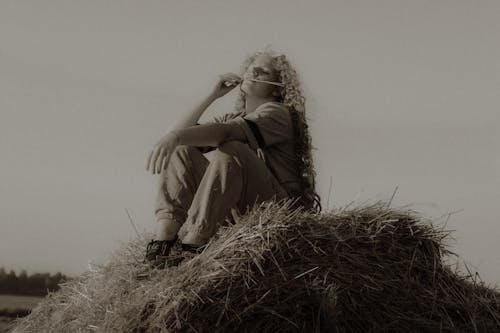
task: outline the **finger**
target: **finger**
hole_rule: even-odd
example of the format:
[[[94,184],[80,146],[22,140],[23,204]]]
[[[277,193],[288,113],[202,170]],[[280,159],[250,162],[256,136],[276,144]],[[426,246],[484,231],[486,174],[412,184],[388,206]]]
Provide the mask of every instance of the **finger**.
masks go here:
[[[159,174],[161,171],[161,165],[163,161],[164,155],[164,149],[163,146],[160,150],[160,154],[159,155],[155,161],[155,169],[157,174]]]
[[[163,158],[163,161],[161,167],[161,171],[165,170],[167,166],[168,162],[169,159],[167,155]]]
[[[223,76],[230,78],[239,78],[239,75],[235,73],[231,72],[227,73]]]
[[[162,172],[165,168],[165,163],[166,157],[165,155],[162,159],[162,161],[160,165],[160,172]]]
[[[241,79],[240,76],[234,73],[228,73],[223,76],[223,78],[227,81],[237,81]]]
[[[236,86],[236,82],[231,80],[225,80],[223,83],[223,84],[221,88],[228,89],[230,90]]]
[[[241,81],[242,79],[243,78],[239,75],[233,73],[233,77],[232,75],[233,80],[237,81]]]
[[[166,161],[166,155],[164,154],[163,153],[159,159],[158,158],[157,165],[158,165],[157,172],[159,174],[164,170]]]
[[[171,156],[171,154],[169,150],[165,155],[164,162],[164,164],[162,166],[162,170],[166,169],[169,163]]]
[[[234,88],[239,84],[241,83],[241,80],[237,79],[226,79],[224,82],[223,88],[228,88],[230,90]]]
[[[151,152],[149,154],[148,159],[147,157],[146,171],[149,171],[150,169],[151,162],[154,151],[155,150],[151,150]]]
[[[153,155],[150,164],[150,169],[153,175],[154,173],[155,175],[155,168],[156,162],[160,153],[160,149],[159,148],[155,148],[153,152]]]

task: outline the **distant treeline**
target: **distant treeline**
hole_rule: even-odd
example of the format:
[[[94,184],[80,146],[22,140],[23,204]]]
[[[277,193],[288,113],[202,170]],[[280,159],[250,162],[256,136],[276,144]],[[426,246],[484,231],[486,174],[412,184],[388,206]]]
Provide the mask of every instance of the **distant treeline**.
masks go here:
[[[29,275],[24,269],[18,276],[12,269],[7,273],[4,268],[0,268],[0,294],[26,295],[41,296],[47,295],[48,293],[59,289],[59,284],[69,279],[59,272],[53,275],[49,273],[36,273]]]

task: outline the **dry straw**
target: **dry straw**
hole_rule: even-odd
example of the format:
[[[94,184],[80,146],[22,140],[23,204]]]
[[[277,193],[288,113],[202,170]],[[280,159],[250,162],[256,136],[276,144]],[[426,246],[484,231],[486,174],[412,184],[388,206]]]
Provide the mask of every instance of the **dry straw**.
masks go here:
[[[357,332],[500,332],[500,293],[496,288],[486,286],[471,274],[465,275],[444,264],[443,259],[452,255],[445,244],[450,233],[410,210],[395,209],[382,202],[316,215],[292,209],[290,202],[260,205],[232,226],[221,228],[204,252],[193,258],[187,258],[178,266],[162,271],[152,271],[149,280],[137,280],[135,275],[146,267],[141,263],[147,238],[143,237],[126,245],[115,253],[108,262],[63,285],[60,291],[52,294],[28,316],[18,321],[15,332]]]

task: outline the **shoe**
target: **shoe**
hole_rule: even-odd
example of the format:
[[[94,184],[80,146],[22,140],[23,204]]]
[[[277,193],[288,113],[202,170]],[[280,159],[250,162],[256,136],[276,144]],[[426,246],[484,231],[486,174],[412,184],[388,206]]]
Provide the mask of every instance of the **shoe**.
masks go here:
[[[177,236],[172,240],[152,240],[148,243],[144,260],[144,263],[148,263],[154,268],[160,269],[164,268],[165,260],[170,254],[172,248],[177,241],[178,237]]]
[[[169,262],[171,251],[175,244],[177,243],[178,237],[177,237],[172,240],[152,240],[147,244],[145,257],[143,261],[144,264],[149,264],[148,267],[143,267],[136,275],[137,280],[143,280],[149,278],[153,272],[152,268],[153,269],[165,269],[163,268],[174,266],[174,263]]]

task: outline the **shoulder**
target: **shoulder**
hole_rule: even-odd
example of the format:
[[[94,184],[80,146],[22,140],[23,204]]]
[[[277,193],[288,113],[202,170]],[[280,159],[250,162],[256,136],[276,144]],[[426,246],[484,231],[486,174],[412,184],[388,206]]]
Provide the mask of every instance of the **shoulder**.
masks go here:
[[[267,102],[262,104],[253,112],[248,114],[245,118],[263,118],[268,119],[284,124],[289,124],[291,121],[291,117],[288,106],[282,103],[278,102]]]
[[[262,104],[253,112],[248,115],[253,114],[258,117],[284,118],[289,118],[290,114],[288,106],[282,103],[278,102],[267,102]]]
[[[288,106],[282,103],[278,102],[267,102],[262,104],[254,111],[256,112],[269,111],[276,110],[284,112],[289,110]]]

